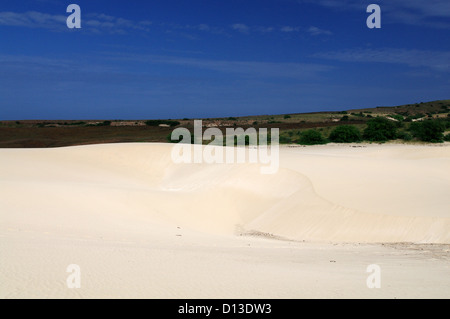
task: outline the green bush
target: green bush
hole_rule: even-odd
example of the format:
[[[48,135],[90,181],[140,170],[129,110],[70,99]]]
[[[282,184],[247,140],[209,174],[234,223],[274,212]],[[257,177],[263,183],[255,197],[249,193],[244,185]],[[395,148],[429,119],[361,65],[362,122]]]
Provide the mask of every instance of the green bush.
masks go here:
[[[421,140],[426,142],[437,143],[441,142],[445,139],[443,134],[445,130],[445,126],[443,122],[435,120],[427,120],[425,121],[412,123],[410,127],[410,131],[412,132],[413,136]]]
[[[395,114],[390,116],[400,122],[404,121],[404,117],[400,115]]]
[[[288,119],[292,117],[289,115],[284,115],[284,119]]]
[[[448,134],[444,136],[444,141],[446,141],[450,142],[450,134]]]
[[[300,135],[299,144],[306,145],[326,144],[328,142],[327,141],[322,135],[319,131],[313,130],[309,130],[305,131]]]
[[[329,137],[329,138],[332,142],[339,143],[346,143],[357,142],[361,141],[361,134],[359,130],[354,126],[348,125],[343,125],[335,128],[331,133]]]
[[[389,120],[381,117],[370,119],[367,123],[368,127],[364,130],[363,137],[364,139],[369,141],[382,142],[395,139],[396,137],[396,133],[397,129],[396,124]]]
[[[111,125],[111,121],[103,121],[103,122],[93,125],[94,126],[109,126]]]
[[[280,135],[279,138],[279,143],[282,144],[291,144],[293,142],[290,136]]]
[[[397,138],[400,139],[404,140],[405,141],[410,141],[414,138],[413,137],[410,133],[403,131],[401,131],[397,133]]]
[[[348,115],[344,115],[340,120],[341,121],[349,121],[349,116]]]

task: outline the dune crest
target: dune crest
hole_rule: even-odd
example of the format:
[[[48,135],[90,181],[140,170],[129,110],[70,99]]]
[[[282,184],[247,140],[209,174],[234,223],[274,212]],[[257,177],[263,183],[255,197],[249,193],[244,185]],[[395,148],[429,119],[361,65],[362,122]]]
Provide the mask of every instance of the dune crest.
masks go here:
[[[448,197],[440,199],[441,203],[429,202],[430,211],[418,216],[405,211],[395,215],[383,212],[375,214],[368,209],[347,207],[328,197],[329,192],[316,191],[315,173],[308,176],[308,167],[299,165],[295,171],[292,167],[306,159],[317,162],[316,169],[324,164],[324,157],[313,148],[303,151],[282,149],[281,157],[286,159],[276,175],[260,175],[259,164],[172,164],[170,156],[171,144],[116,144],[38,150],[0,150],[1,173],[0,190],[1,215],[4,225],[32,225],[46,229],[56,229],[61,232],[106,231],[130,231],[143,228],[147,225],[159,225],[163,227],[181,227],[204,233],[220,235],[257,234],[298,241],[375,243],[384,242],[450,243],[450,216],[432,216],[433,207],[448,204]],[[352,165],[352,174],[363,173],[373,160],[384,154],[372,150],[351,154],[358,159],[358,165]],[[432,176],[422,173],[427,187],[424,191],[433,192],[433,178],[447,173],[434,170],[430,165]],[[411,149],[404,158],[425,162],[428,158],[424,150],[414,156],[415,149]],[[335,165],[339,166],[341,154],[327,154],[327,170]],[[447,165],[450,159],[448,146],[439,149],[439,159]],[[337,192],[346,187],[353,187],[350,178],[347,184],[345,180],[335,188]],[[359,180],[360,187],[364,188],[364,184],[382,183],[382,180]],[[394,158],[392,165],[402,166],[403,162]],[[405,183],[403,187],[406,192],[409,185]],[[436,186],[441,188],[442,180]],[[381,184],[380,188],[390,186]],[[429,147],[430,152],[437,151]]]

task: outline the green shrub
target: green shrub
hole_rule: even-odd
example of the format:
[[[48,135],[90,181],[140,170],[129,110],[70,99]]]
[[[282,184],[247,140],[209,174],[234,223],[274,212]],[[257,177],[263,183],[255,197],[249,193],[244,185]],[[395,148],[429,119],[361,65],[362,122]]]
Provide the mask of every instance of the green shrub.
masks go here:
[[[288,119],[292,117],[289,115],[284,115],[284,119]]]
[[[299,144],[306,145],[326,144],[328,142],[327,141],[322,135],[319,131],[313,130],[309,130],[305,131],[300,135]]]
[[[348,115],[344,115],[340,120],[341,121],[349,121],[349,116]]]
[[[438,143],[443,141],[444,137],[445,126],[443,122],[435,120],[427,120],[425,121],[412,123],[410,127],[410,131],[412,132],[413,136],[425,142]]]
[[[396,133],[397,129],[396,124],[389,120],[381,117],[376,118],[370,119],[367,123],[368,127],[364,130],[363,137],[364,139],[369,141],[384,142],[390,140],[396,139]]]
[[[397,133],[397,138],[400,139],[404,140],[405,141],[410,141],[414,138],[413,137],[410,133],[403,131],[401,131]]]
[[[331,133],[329,137],[329,138],[332,142],[339,143],[346,143],[357,142],[361,141],[361,134],[359,130],[354,126],[348,125],[343,125],[335,128]]]
[[[400,122],[404,121],[404,117],[400,115],[394,114],[396,115],[392,115],[390,116]]]
[[[446,141],[450,142],[450,134],[448,134],[444,136],[444,141]]]
[[[281,135],[279,137],[279,143],[282,144],[289,144],[293,143],[292,139],[289,136]]]

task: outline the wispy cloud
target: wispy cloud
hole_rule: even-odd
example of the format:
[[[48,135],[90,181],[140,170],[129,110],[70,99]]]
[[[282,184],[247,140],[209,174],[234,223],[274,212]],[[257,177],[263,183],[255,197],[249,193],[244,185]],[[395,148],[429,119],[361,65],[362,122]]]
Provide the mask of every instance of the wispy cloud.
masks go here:
[[[250,61],[217,60],[171,56],[119,53],[99,53],[97,60],[79,58],[75,59],[65,58],[66,59],[32,56],[0,55],[0,73],[7,71],[15,71],[25,74],[73,74],[75,69],[77,74],[94,74],[107,77],[116,77],[121,74],[129,73],[127,63],[139,64],[139,71],[135,74],[152,76],[152,65],[169,65],[199,69],[221,73],[235,75],[239,77],[261,79],[282,78],[291,79],[311,79],[335,68],[328,65],[313,63],[258,62]],[[159,77],[161,73],[156,73]]]
[[[260,78],[287,78],[306,79],[318,76],[323,73],[334,69],[334,67],[322,64],[306,63],[292,63],[270,62],[238,61],[218,60],[214,60],[190,58],[163,56],[130,54],[116,54],[107,56],[107,59],[116,60],[121,60],[146,64],[168,64],[201,69],[218,72],[226,74],[235,74],[241,76]]]
[[[66,21],[67,17],[63,15],[52,15],[44,13],[33,11],[23,13],[7,12],[0,12],[0,25],[10,26],[25,27],[36,28],[59,29],[66,26]]]
[[[312,26],[308,28],[307,32],[312,35],[314,36],[323,35],[332,35],[332,32],[327,30],[321,29],[317,27],[313,26]]]
[[[208,33],[218,35],[222,35],[229,36],[225,29],[221,27],[213,26],[210,25],[205,23],[195,24],[194,25],[190,24],[183,25],[179,24],[169,23],[159,23],[158,25],[167,32],[181,31],[184,32],[193,32],[191,31],[197,32]]]
[[[433,51],[421,50],[399,49],[383,48],[385,49],[362,49],[339,51],[320,53],[314,55],[314,57],[347,62],[366,62],[387,63],[407,65],[413,67],[425,67],[436,71],[445,72],[450,72],[450,52],[446,51]]]
[[[380,5],[384,16],[383,23],[400,23],[404,24],[426,26],[440,28],[450,28],[450,1],[446,0],[378,0],[376,3]],[[352,0],[343,0],[339,1],[327,0],[298,0],[299,3],[307,3],[314,4],[338,10],[359,10],[364,13],[366,8],[372,2],[368,1]]]
[[[54,31],[61,31],[68,30],[66,24],[67,16],[63,15],[55,15],[33,11],[23,12],[25,13],[7,12],[0,12],[0,25],[9,26],[48,29]],[[134,21],[118,17],[111,16],[103,14],[90,13],[82,16],[82,29],[85,30],[96,33],[126,33],[131,30],[139,30],[145,32],[149,31],[149,27],[152,23],[148,20]]]
[[[298,32],[302,29],[299,27],[288,26],[284,26],[279,29],[281,30],[279,31],[288,33],[293,32]]]
[[[317,27],[304,28],[297,26],[278,26],[248,25],[244,23],[236,23],[232,24],[227,27],[214,26],[204,23],[183,25],[174,23],[157,23],[147,20],[136,21],[119,17],[108,15],[101,13],[87,13],[82,15],[82,19],[81,23],[83,31],[99,34],[107,33],[110,34],[126,34],[132,32],[140,31],[146,33],[150,31],[152,27],[166,33],[178,35],[191,39],[197,39],[200,33],[206,33],[231,37],[230,30],[247,35],[252,33],[265,34],[277,32],[282,33],[304,32],[313,35],[331,35],[330,31],[324,30]],[[33,11],[29,11],[24,13],[10,12],[0,12],[0,25],[16,27],[41,28],[61,32],[69,30],[66,25],[67,15],[55,15]]]
[[[245,34],[249,34],[250,32],[250,27],[244,24],[240,23],[238,23],[231,25],[231,27],[232,29]]]
[[[313,36],[324,35],[330,35],[334,34],[330,31],[313,26],[306,28],[298,26],[277,26],[279,27],[271,26],[251,26],[242,23],[232,24],[231,27],[232,29],[243,34],[248,35],[252,33],[269,33],[276,32],[287,33],[302,32]]]

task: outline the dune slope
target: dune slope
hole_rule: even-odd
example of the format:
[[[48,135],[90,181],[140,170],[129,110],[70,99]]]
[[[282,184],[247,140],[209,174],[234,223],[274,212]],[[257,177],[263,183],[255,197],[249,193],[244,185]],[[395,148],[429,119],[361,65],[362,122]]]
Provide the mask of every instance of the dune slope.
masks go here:
[[[277,175],[261,175],[259,164],[174,164],[171,160],[171,144],[117,144],[74,147],[54,149],[0,150],[0,297],[95,297],[202,298],[389,297],[448,297],[448,249],[450,242],[450,146],[369,145],[356,148],[338,145],[301,148],[280,148],[281,165]],[[365,284],[367,264],[382,263],[390,283],[381,293],[368,290]],[[83,290],[68,290],[65,285],[67,264],[80,264],[83,270]],[[398,246],[405,242],[420,244],[443,244],[419,251],[427,254],[417,257],[373,243],[391,243]]]
[[[130,145],[103,145],[45,150],[1,150],[0,199],[3,223],[36,225],[57,228],[60,232],[104,228],[115,232],[117,224],[122,227],[145,223],[181,227],[212,234],[260,233],[295,240],[318,241],[450,243],[449,197],[444,194],[450,190],[450,148],[411,148],[387,163],[385,158],[379,159],[384,164],[378,171],[372,166],[377,156],[382,156],[386,149],[375,149],[355,151],[348,149],[346,158],[342,159],[343,148],[328,149],[326,155],[320,153],[324,148],[291,151],[286,149],[281,150],[282,163],[277,175],[260,175],[259,164],[173,164],[170,157],[171,145]],[[349,200],[347,205],[334,195],[355,187],[354,182],[359,189],[353,196],[356,207]],[[359,197],[367,196],[366,192],[379,203],[375,213],[370,202],[364,208]],[[435,164],[436,156],[417,156],[418,151],[442,154]],[[409,190],[420,186],[420,197],[408,197]],[[392,171],[398,172],[394,184],[384,178]],[[403,167],[410,165],[411,158],[418,163],[418,169],[411,171]],[[417,201],[425,211],[407,211]],[[338,169],[343,161],[347,162],[348,169]],[[362,177],[367,170],[371,170],[371,177]],[[416,184],[410,184],[413,172]],[[395,206],[395,213],[389,213],[390,208]],[[381,197],[388,191],[390,198]],[[331,185],[322,186],[328,179]],[[316,178],[321,186],[315,185]]]

